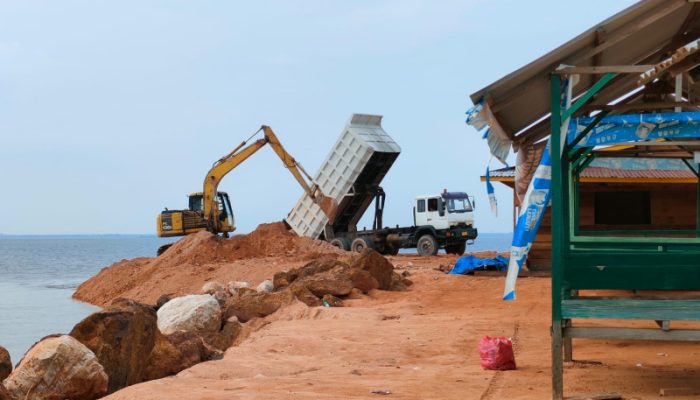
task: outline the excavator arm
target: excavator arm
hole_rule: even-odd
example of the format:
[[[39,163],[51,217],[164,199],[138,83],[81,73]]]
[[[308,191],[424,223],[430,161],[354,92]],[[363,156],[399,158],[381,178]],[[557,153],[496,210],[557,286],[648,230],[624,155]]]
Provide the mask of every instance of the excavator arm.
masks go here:
[[[312,179],[299,163],[286,151],[270,127],[263,125],[257,132],[263,131],[264,137],[247,146],[247,141],[243,142],[228,154],[217,161],[208,172],[204,181],[203,200],[203,206],[204,218],[209,222],[211,230],[216,233],[219,222],[218,216],[219,212],[216,201],[218,185],[224,176],[241,164],[265,145],[269,144],[282,161],[284,165],[291,173],[304,190],[321,208],[331,221],[338,204],[331,198],[326,197],[314,183]],[[306,180],[307,178],[311,183],[310,185]]]

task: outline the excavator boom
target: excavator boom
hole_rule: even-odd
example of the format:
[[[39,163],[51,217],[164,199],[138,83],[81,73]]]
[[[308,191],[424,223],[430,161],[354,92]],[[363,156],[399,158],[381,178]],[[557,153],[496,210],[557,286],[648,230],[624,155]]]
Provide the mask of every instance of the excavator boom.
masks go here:
[[[308,195],[319,205],[329,218],[329,220],[333,220],[333,215],[337,206],[334,200],[324,195],[314,183],[312,179],[299,163],[286,151],[273,131],[269,126],[263,125],[257,132],[263,131],[263,138],[256,141],[246,147],[247,142],[243,142],[228,154],[217,161],[208,172],[204,181],[203,200],[203,214],[209,225],[209,230],[213,232],[219,232],[220,219],[218,218],[219,210],[216,199],[218,186],[224,176],[241,164],[265,145],[269,144],[285,166],[290,172]]]

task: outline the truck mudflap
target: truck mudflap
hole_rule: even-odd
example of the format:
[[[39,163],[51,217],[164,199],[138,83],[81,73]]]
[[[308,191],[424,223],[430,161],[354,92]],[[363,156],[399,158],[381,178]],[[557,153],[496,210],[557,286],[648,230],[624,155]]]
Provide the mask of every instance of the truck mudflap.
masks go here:
[[[447,233],[446,238],[448,242],[459,242],[467,240],[468,241],[476,239],[478,235],[478,229],[471,227],[456,227],[451,229]]]

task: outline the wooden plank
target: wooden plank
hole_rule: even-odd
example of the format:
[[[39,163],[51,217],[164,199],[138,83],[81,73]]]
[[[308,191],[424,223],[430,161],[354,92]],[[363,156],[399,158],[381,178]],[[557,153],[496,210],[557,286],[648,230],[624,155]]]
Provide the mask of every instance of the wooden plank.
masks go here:
[[[665,320],[700,320],[700,300],[693,299],[673,300],[655,300],[628,298],[611,299],[578,299],[562,300],[562,318],[593,318]]]
[[[654,65],[619,65],[615,66],[568,66],[559,68],[552,73],[557,74],[566,75],[573,74],[593,74],[616,73],[642,73],[654,69]]]
[[[700,330],[682,329],[676,329],[665,331],[659,329],[647,328],[632,328],[610,327],[569,327],[564,329],[563,334],[564,337],[593,339],[636,340],[661,341],[683,341],[696,342],[700,341]]]

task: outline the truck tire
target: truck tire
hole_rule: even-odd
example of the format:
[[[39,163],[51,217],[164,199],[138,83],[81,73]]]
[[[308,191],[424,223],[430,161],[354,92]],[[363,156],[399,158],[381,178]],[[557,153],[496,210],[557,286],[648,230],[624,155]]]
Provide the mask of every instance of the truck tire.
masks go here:
[[[374,245],[372,240],[369,238],[358,237],[352,241],[351,248],[352,251],[355,252],[362,253],[365,249],[369,248],[374,249]]]
[[[344,238],[333,238],[329,243],[334,246],[346,251],[350,251],[350,243],[348,239]]]
[[[436,239],[430,234],[424,234],[418,239],[417,244],[417,251],[419,255],[424,256],[433,256],[437,254],[438,250],[438,245]]]

